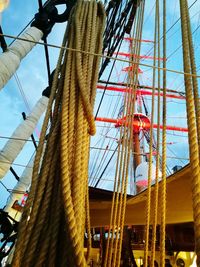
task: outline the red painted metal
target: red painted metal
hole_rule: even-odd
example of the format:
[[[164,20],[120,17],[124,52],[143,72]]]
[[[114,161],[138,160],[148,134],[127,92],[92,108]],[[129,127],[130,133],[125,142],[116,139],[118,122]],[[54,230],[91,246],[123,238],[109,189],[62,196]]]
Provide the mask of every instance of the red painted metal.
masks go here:
[[[145,115],[141,114],[135,114],[133,122],[133,130],[136,132],[142,130],[140,129],[146,130],[144,129],[149,130],[151,125],[150,122],[150,120]],[[97,121],[112,123],[116,124],[115,125],[115,127],[119,127],[123,125],[128,125],[126,121],[126,118],[115,119],[109,118],[97,117],[96,120]],[[166,130],[178,131],[183,132],[188,132],[188,129],[183,127],[171,126],[167,125],[169,126],[166,126]],[[158,127],[158,125],[157,124],[153,124],[153,128],[157,129]],[[164,126],[160,125],[160,129],[163,129],[163,127]]]
[[[138,55],[129,53],[121,52],[114,52],[115,55],[119,55],[122,56],[135,58],[146,59],[153,59],[155,58],[152,56],[142,55]],[[157,57],[154,59],[159,60],[161,60],[162,61],[167,59],[161,58],[157,58]]]
[[[135,69],[137,68],[133,65],[134,66],[129,66],[122,69],[122,71],[126,71],[126,72],[130,71],[130,72],[134,70]],[[138,67],[138,73],[141,74],[144,72]]]
[[[150,43],[154,43],[154,41],[152,40],[143,39],[139,40],[129,37],[124,37],[123,39],[126,41],[132,41],[136,40],[142,42]]]
[[[97,85],[97,89],[100,89],[105,90],[105,89],[109,91],[114,91],[118,92],[127,93],[127,92],[132,93],[132,89],[130,88],[124,89],[126,88],[120,87],[108,86],[106,87],[101,85]],[[147,95],[151,96],[152,95],[152,91],[150,91],[142,89],[137,89],[136,92],[137,95],[141,94],[142,95]],[[185,100],[185,97],[180,95],[170,94],[166,94],[166,97],[171,98],[177,99],[181,99]],[[154,96],[158,96],[158,92],[155,92]],[[161,91],[160,96],[163,96],[163,94]]]

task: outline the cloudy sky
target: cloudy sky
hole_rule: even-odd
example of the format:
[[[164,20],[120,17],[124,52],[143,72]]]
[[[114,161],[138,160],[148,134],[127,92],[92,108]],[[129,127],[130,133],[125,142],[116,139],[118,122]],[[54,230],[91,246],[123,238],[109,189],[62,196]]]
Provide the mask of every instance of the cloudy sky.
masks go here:
[[[44,47],[37,45],[23,61],[18,69],[17,74],[28,105],[28,108],[25,103],[15,77],[12,78],[0,93],[0,113],[1,117],[0,124],[0,148],[2,148],[11,134],[22,120],[21,112],[25,111],[28,114],[40,97],[43,90],[47,85],[47,74],[45,60]],[[2,27],[5,34],[16,36],[26,25],[31,20],[38,9],[38,5],[37,1],[17,0],[10,0],[10,6],[2,13]],[[168,137],[168,143],[170,143],[168,151],[168,165],[170,169],[175,165],[180,165],[184,166],[187,162],[188,155],[187,140],[184,133],[169,132]],[[167,39],[167,53],[169,57],[167,61],[167,68],[183,71],[182,62],[182,50],[178,48],[181,44],[180,23],[178,23],[168,32]],[[104,147],[109,146],[109,149],[114,149],[116,145],[119,131],[111,126],[112,129],[101,128],[105,124],[97,123],[98,135],[92,139],[91,147]],[[168,124],[173,125],[186,127],[185,101],[181,100],[176,100],[168,99]],[[119,111],[115,105],[122,103],[123,96],[113,92],[108,93],[100,110],[99,117],[116,117]],[[154,19],[155,1],[146,0],[146,6],[144,24],[143,39],[153,40]],[[34,147],[31,142],[27,142],[26,146],[15,161],[13,167],[19,176],[23,172],[25,166],[34,152]],[[170,28],[179,17],[179,0],[174,1],[168,1],[167,8],[167,28]],[[183,80],[182,75],[168,73],[168,80],[167,87],[175,90],[184,91]],[[63,33],[65,28],[64,24],[55,25],[48,39],[49,43],[60,45],[62,41]],[[198,0],[190,10],[192,21],[192,29],[195,30],[198,26],[200,22],[200,0]],[[99,165],[108,160],[112,151],[103,158],[103,154],[99,154],[99,158],[90,162],[91,170],[95,165],[100,167],[92,172],[94,173],[97,180],[103,169],[104,165]],[[120,70],[128,65],[125,63],[117,63],[111,80],[122,82],[126,79],[126,75]],[[115,161],[113,161],[105,174],[105,179],[100,186],[106,188],[111,188],[113,184],[113,172]],[[140,76],[140,83],[151,86],[152,82],[152,68],[141,67],[143,72]],[[49,48],[51,71],[55,68],[59,50],[54,48]],[[10,171],[2,181],[8,189],[12,188],[16,182]],[[142,43],[142,54],[153,56],[152,43]],[[1,196],[0,201],[0,208],[5,205],[8,193],[0,183]],[[199,36],[200,31],[198,29],[194,35],[195,49],[195,53],[199,54],[200,47]],[[124,42],[121,51],[127,53],[129,45]],[[148,96],[145,99],[150,111],[151,104]],[[102,93],[98,90],[96,104],[97,105]],[[152,65],[152,60],[146,60],[142,63]],[[39,124],[38,131],[34,133],[35,139],[38,140]],[[7,38],[6,40],[8,44],[13,40]],[[200,59],[197,59],[197,68],[200,63]],[[190,0],[189,6],[195,1]],[[93,148],[92,152],[95,158],[95,153]],[[171,157],[178,157],[183,160],[173,158]],[[103,78],[106,79],[107,72]]]

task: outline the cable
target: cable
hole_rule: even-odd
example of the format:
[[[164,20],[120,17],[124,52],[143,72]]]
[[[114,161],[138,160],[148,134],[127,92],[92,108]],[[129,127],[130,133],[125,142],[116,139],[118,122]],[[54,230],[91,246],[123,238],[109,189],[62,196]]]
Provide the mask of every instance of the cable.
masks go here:
[[[100,181],[103,176],[103,174],[104,174],[112,159],[117,151],[117,150],[119,146],[120,145],[117,145],[114,151],[106,165],[100,176],[94,186],[95,189],[98,185]]]
[[[166,34],[180,21],[181,17],[179,17],[170,27],[166,32]],[[199,0],[195,0],[189,7],[189,11],[190,9],[190,8],[194,7],[192,6]],[[146,54],[148,56],[151,52],[153,49],[152,47]],[[163,38],[163,35],[160,39],[160,42]]]
[[[50,47],[75,52],[79,52],[85,54],[97,56],[99,57],[112,59],[120,62],[124,62],[132,64],[137,64],[145,67],[149,67],[153,69],[157,69],[164,70],[168,72],[175,73],[192,77],[195,77],[200,78],[200,75],[197,75],[180,71],[176,70],[169,69],[167,68],[165,69],[161,67],[160,68],[155,66],[134,61],[131,61],[123,59],[115,58],[103,55],[97,53],[93,53],[81,50],[82,49],[75,49],[67,47],[51,44],[50,43],[46,44],[44,43],[31,40],[27,40],[27,39],[11,35],[5,34],[0,34],[0,36],[3,36],[8,38],[12,38],[20,40],[37,44],[45,46],[45,45]]]
[[[48,80],[49,85],[50,83],[50,77],[51,73],[50,66],[49,54],[48,50],[48,46],[45,45],[44,48],[45,52],[46,64],[47,70]],[[42,0],[38,0],[39,9],[41,12],[44,8],[43,7]],[[47,37],[43,37],[43,40],[46,45],[47,43]]]

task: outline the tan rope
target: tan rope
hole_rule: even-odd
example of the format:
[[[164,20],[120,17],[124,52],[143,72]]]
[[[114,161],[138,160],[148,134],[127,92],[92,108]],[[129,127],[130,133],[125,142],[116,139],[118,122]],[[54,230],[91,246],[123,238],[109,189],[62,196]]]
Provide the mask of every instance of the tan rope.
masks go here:
[[[198,139],[198,144],[200,148],[200,100],[198,90],[198,82],[196,77],[194,76],[193,75],[192,79],[194,95],[194,99],[196,116],[196,120]],[[185,10],[187,18],[188,30],[188,36],[190,53],[191,69],[192,74],[196,75],[197,74],[196,70],[196,66],[194,52],[194,48],[192,39],[192,35],[190,22],[188,4],[186,0],[185,5],[186,3],[186,8]],[[199,152],[200,154],[200,150],[199,148]],[[200,155],[199,156],[200,158]]]
[[[157,126],[158,124],[157,133],[157,145],[156,149],[157,153],[156,162],[155,185],[154,196],[154,200],[153,221],[152,231],[151,252],[151,262],[150,260],[151,267],[154,267],[155,254],[156,246],[156,239],[158,215],[158,201],[159,183],[158,185],[159,179],[160,158],[160,107],[161,109],[160,102],[160,77],[160,73],[159,69],[157,73],[158,79],[158,93],[157,114]],[[156,43],[158,47],[157,50],[157,57],[160,58],[160,13],[159,0],[156,0],[156,16],[157,18],[155,22],[156,23],[157,37]],[[160,62],[158,59],[158,67],[160,67]]]
[[[166,93],[167,75],[166,70],[163,70],[163,111],[162,113],[163,117],[162,121],[163,125],[162,142],[162,171],[161,192],[161,197],[160,201],[161,211],[160,235],[160,266],[163,267],[165,266],[165,239],[166,233],[165,235],[166,214],[166,153],[167,155],[166,147],[167,149],[166,142],[167,144],[166,137],[166,132],[167,112],[167,102]],[[166,56],[166,4],[166,0],[163,0],[163,57]],[[167,68],[166,67],[166,61],[163,61],[163,69]]]
[[[123,234],[124,220],[125,216],[126,200],[126,194],[128,179],[128,169],[130,158],[130,152],[132,148],[133,136],[132,122],[133,118],[134,110],[135,96],[136,98],[135,91],[137,86],[138,80],[138,63],[132,69],[134,70],[129,74],[129,78],[133,86],[133,94],[126,94],[125,96],[123,113],[122,116],[126,118],[126,122],[129,127],[121,127],[120,132],[121,147],[118,151],[115,177],[114,186],[113,198],[111,210],[110,226],[109,228],[105,259],[104,264],[105,267],[112,266],[120,266],[121,253]],[[142,24],[141,22],[142,14],[144,9],[143,2],[141,6],[137,10],[135,21],[136,29],[135,33],[138,38],[141,33],[141,28]],[[134,53],[139,53],[140,42],[136,42],[134,49]]]
[[[152,88],[152,93],[151,112],[151,119],[150,134],[149,153],[148,175],[147,199],[146,206],[146,214],[145,237],[144,256],[144,267],[147,267],[148,265],[149,242],[149,231],[150,225],[151,205],[151,191],[152,173],[152,169],[153,149],[153,125],[154,121],[155,105],[155,88],[156,74],[156,70],[154,67],[153,71]],[[157,9],[156,7],[155,13],[155,17],[154,36],[154,59],[153,63],[155,67],[156,65],[157,43],[157,23],[158,18]]]
[[[187,113],[187,117],[188,127],[190,159],[191,165],[191,180],[192,190],[193,208],[195,232],[195,245],[196,245],[195,249],[197,256],[197,266],[200,266],[200,208],[199,210],[200,202],[199,196],[200,190],[200,167],[199,152],[198,137],[197,126],[198,120],[196,120],[195,107],[195,102],[197,101],[196,97],[197,97],[194,91],[193,84],[190,76],[185,75],[184,80],[185,78],[186,101]],[[189,41],[190,29],[188,32],[188,28],[189,22],[188,24],[189,17],[187,11],[186,12],[187,6],[187,1],[183,0],[180,0],[181,23],[182,35],[183,50],[184,72],[191,72],[191,44]]]
[[[86,227],[89,238],[89,247],[91,247],[90,234],[88,190],[88,172],[89,144],[89,132],[94,135],[95,131],[94,119],[92,113],[94,103],[99,62],[101,58],[86,53],[86,54],[64,50],[61,50],[53,82],[51,94],[47,111],[42,129],[40,142],[37,151],[33,172],[33,179],[29,196],[20,226],[19,230],[19,234],[12,266],[86,266],[89,259],[89,248],[86,260],[84,253],[84,234]],[[100,54],[102,45],[102,34],[105,16],[102,5],[93,1],[78,1],[68,22],[68,29],[65,35],[62,46],[67,46],[77,50],[82,49],[93,54]],[[47,127],[52,112],[52,119],[49,134],[47,131]],[[47,132],[49,136],[45,147],[44,143]]]

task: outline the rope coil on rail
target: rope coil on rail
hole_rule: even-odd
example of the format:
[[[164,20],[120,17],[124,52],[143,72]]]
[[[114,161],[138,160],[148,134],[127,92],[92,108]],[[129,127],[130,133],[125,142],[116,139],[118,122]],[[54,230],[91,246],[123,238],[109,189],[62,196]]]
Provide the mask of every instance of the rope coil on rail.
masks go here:
[[[100,57],[93,54],[100,54],[102,49],[102,37],[105,15],[101,2],[80,0],[73,9],[63,41],[62,46],[78,50],[82,49],[90,53],[85,54],[68,50],[61,50],[54,77],[48,106],[34,163],[32,182],[28,200],[22,216],[12,266],[87,266],[88,255],[84,256],[84,239],[85,227],[90,238],[88,187],[89,134],[95,134],[94,118],[92,114],[94,103]],[[47,128],[51,117],[51,124],[49,132]],[[45,144],[46,133],[49,138]]]

